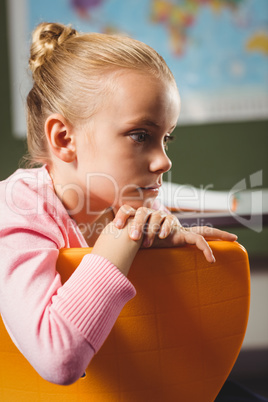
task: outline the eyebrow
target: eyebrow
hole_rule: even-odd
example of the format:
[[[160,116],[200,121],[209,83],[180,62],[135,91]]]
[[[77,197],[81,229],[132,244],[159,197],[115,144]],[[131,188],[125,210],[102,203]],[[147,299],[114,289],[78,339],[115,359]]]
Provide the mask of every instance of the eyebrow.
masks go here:
[[[148,119],[144,118],[140,119],[138,119],[127,122],[127,124],[131,125],[134,124],[145,124],[145,125],[154,127],[158,128],[161,126],[158,123]],[[169,129],[171,130],[175,129],[176,125],[176,124]]]
[[[140,124],[140,123],[150,126],[159,127],[159,124],[151,120],[144,118],[142,118],[138,119],[140,118],[133,120],[127,122],[127,124]]]

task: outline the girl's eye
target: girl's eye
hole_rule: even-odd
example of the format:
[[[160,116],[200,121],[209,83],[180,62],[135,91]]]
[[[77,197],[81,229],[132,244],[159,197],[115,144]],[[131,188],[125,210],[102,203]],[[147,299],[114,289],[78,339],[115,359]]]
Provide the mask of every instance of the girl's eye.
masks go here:
[[[146,139],[148,135],[147,133],[143,132],[138,132],[130,134],[130,136],[134,141],[138,143],[142,143],[142,142],[146,141]]]
[[[168,144],[173,141],[174,141],[174,139],[175,137],[171,135],[166,135],[164,138],[164,146],[167,151],[168,147]]]

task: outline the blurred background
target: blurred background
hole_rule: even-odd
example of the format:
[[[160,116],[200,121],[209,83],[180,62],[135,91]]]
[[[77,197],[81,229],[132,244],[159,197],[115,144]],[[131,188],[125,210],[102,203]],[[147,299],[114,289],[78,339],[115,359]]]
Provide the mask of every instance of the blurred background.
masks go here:
[[[174,73],[181,94],[183,107],[181,118],[175,132],[176,139],[167,152],[174,163],[169,179],[176,183],[217,190],[228,191],[244,179],[248,190],[252,185],[249,178],[257,172],[261,172],[261,181],[258,185],[258,190],[268,190],[268,0],[193,1],[151,0],[142,1],[98,0],[92,1],[67,0],[59,2],[32,0],[0,0],[0,114],[1,134],[0,161],[0,180],[4,179],[16,170],[26,149],[23,103],[18,105],[29,87],[29,78],[26,71],[30,33],[35,25],[43,20],[71,23],[80,30],[110,32],[123,31],[155,47],[164,57]],[[239,358],[230,376],[268,397],[268,246],[267,205],[262,205],[266,211],[266,217],[258,231],[240,223],[222,228],[237,233],[239,242],[248,250],[251,267],[252,297],[250,317],[247,334]],[[17,42],[18,36],[25,42],[23,46]],[[19,25],[24,31],[16,30]]]

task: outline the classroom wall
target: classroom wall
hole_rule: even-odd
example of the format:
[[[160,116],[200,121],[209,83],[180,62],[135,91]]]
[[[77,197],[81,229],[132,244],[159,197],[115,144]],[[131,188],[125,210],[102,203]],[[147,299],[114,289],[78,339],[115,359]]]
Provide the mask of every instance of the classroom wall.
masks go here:
[[[202,186],[217,190],[228,190],[245,177],[249,184],[249,176],[259,170],[263,170],[263,187],[268,188],[268,160],[267,156],[268,144],[268,121],[261,121],[232,122],[219,124],[209,124],[186,126],[178,126],[175,131],[176,141],[169,146],[169,154],[173,162],[171,177],[172,181],[181,184],[190,184],[198,187]],[[21,158],[25,152],[26,146],[25,141],[16,139],[12,136],[10,89],[11,84],[9,70],[6,7],[6,0],[0,0],[0,50],[1,54],[0,73],[0,113],[1,135],[0,160],[0,180],[4,179],[14,171],[18,166]],[[264,229],[262,233],[258,233],[238,227],[233,229],[239,236],[241,243],[245,245],[250,253],[256,255],[268,255],[268,230]]]

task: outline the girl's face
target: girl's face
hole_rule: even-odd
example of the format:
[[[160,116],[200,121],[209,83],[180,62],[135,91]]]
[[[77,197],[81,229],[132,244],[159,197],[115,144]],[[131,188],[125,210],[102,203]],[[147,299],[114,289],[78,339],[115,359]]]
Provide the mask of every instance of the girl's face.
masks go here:
[[[166,147],[171,133],[176,125],[180,108],[180,101],[178,92],[176,87],[170,83],[150,75],[134,71],[124,71],[115,76],[112,82],[112,88],[106,96],[100,109],[86,125],[85,133],[78,133],[76,142],[77,158],[77,178],[79,187],[83,189],[87,204],[87,213],[97,213],[111,206],[117,208],[125,203],[136,208],[144,205],[150,206],[158,194],[162,181],[162,175],[171,168],[171,163],[166,154]]]

